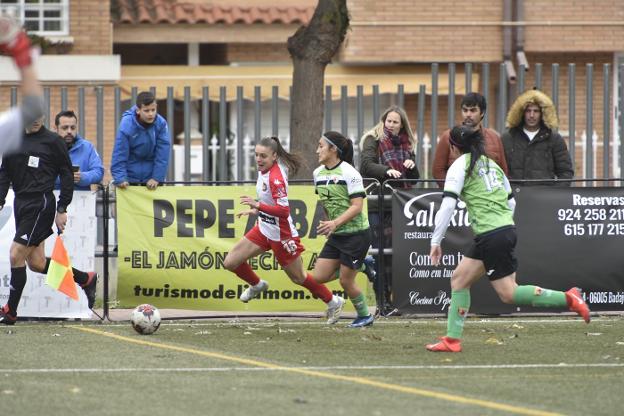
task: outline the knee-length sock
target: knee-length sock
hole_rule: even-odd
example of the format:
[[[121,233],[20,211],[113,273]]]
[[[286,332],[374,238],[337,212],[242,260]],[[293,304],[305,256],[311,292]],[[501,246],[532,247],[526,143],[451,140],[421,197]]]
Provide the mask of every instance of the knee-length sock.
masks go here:
[[[547,289],[532,285],[525,285],[521,286],[518,286],[514,292],[513,297],[514,303],[518,305],[528,305],[542,307],[567,307],[567,301],[566,299],[565,292]]]
[[[19,302],[21,298],[23,290],[25,286],[27,278],[26,272],[26,268],[24,265],[23,267],[11,268],[10,288],[9,297],[7,303],[12,314],[16,315]]]
[[[72,267],[72,270],[75,282],[82,286],[88,281],[89,277],[87,273]],[[44,269],[42,273],[45,274],[48,272],[51,260],[51,258],[47,257],[46,258],[46,263]]]
[[[451,303],[448,311],[447,324],[447,336],[452,338],[461,339],[463,332],[465,320],[471,303],[470,293],[470,289],[463,289],[459,290],[455,290],[451,292]]]
[[[254,271],[252,270],[250,265],[246,262],[244,262],[235,269],[234,273],[243,280],[253,286],[257,285],[260,281],[260,279]]]
[[[365,317],[370,315],[370,314],[366,300],[366,299],[363,293],[359,293],[361,294],[354,298],[350,299],[356,310],[358,318],[359,317]]]
[[[307,274],[305,281],[301,285],[306,288],[314,295],[322,300],[326,303],[330,302],[332,300],[333,296],[332,292],[325,285],[321,283],[316,282],[310,274]]]

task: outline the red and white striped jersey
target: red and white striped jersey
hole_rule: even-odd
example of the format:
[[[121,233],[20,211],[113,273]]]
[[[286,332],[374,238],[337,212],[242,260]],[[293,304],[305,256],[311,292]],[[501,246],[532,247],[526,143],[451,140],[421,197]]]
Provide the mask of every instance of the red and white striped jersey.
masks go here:
[[[265,172],[259,172],[256,188],[258,200],[260,204],[258,219],[258,223],[261,233],[268,239],[274,241],[286,241],[294,237],[298,237],[298,234],[290,215],[288,197],[288,176],[286,167],[276,162]]]

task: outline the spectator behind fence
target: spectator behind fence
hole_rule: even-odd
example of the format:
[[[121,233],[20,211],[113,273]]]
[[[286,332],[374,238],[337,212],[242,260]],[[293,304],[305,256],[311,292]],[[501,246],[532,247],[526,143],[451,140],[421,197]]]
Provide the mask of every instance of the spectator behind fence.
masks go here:
[[[420,175],[415,160],[415,140],[405,111],[396,105],[385,110],[379,123],[364,135],[360,141],[361,151],[360,173],[365,178],[373,178],[381,182],[390,179],[419,179]]]
[[[420,175],[415,160],[415,139],[405,110],[397,106],[392,106],[385,110],[378,124],[369,131],[364,134],[360,141],[361,155],[360,172],[363,178],[375,178],[381,183],[389,179],[419,179]],[[376,205],[369,203],[369,220],[373,234],[373,247],[378,248],[379,232],[383,232],[384,237],[391,237],[391,220],[390,211],[385,217],[382,231],[380,216]],[[385,295],[386,302],[390,304],[390,273],[386,273],[386,287],[382,289],[375,280],[374,288],[378,299]],[[372,264],[375,258],[368,256],[365,263],[368,269],[364,271],[371,281],[377,271]],[[406,182],[393,184],[397,186],[409,187],[414,184]],[[389,311],[379,311],[384,314]],[[368,270],[375,270],[374,274]],[[389,240],[386,245],[391,245]]]
[[[500,166],[505,174],[507,175],[508,169],[502,142],[498,133],[494,130],[482,126],[482,121],[485,115],[487,108],[487,103],[484,96],[476,92],[472,92],[465,95],[461,101],[462,125],[481,131],[482,136],[484,137],[485,151],[486,155]],[[432,169],[433,177],[438,181],[438,185],[443,188],[447,172],[451,165],[461,155],[456,149],[452,149],[449,143],[450,129],[442,133],[436,146]]]
[[[572,179],[574,175],[571,159],[565,142],[557,131],[558,121],[556,110],[552,101],[547,95],[536,89],[525,91],[518,97],[509,110],[506,121],[507,130],[502,137],[506,160],[509,167],[509,179]],[[531,183],[543,185],[556,185],[554,181]],[[561,182],[562,185],[569,186],[571,182]]]
[[[150,92],[140,92],[137,97],[135,106],[124,112],[119,126],[112,157],[111,172],[114,182],[118,188],[124,189],[131,183],[146,183],[147,189],[154,190],[165,179],[168,167],[171,143],[169,137],[167,121],[157,113],[157,105],[154,95]]]
[[[67,110],[57,114],[55,118],[55,130],[57,134],[63,138],[67,146],[72,164],[73,177],[74,181],[74,190],[90,190],[92,184],[97,184],[101,183],[104,172],[102,161],[94,146],[88,141],[78,135],[77,128],[77,116],[73,111]],[[56,179],[56,189],[60,188],[60,178]]]

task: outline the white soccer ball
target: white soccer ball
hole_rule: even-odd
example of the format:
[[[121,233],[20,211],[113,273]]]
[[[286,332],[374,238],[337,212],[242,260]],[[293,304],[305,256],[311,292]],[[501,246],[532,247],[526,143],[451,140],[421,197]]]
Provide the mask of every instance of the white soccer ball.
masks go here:
[[[131,314],[131,323],[136,332],[143,335],[148,335],[154,333],[159,328],[161,321],[160,313],[157,308],[149,304],[143,304],[136,307]]]

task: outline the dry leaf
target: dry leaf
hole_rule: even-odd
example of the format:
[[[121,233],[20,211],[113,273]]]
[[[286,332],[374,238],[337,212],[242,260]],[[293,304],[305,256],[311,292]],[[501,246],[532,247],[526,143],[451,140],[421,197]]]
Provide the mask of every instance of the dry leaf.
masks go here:
[[[504,343],[500,340],[493,337],[489,338],[484,342],[487,344],[499,345],[503,345]]]

